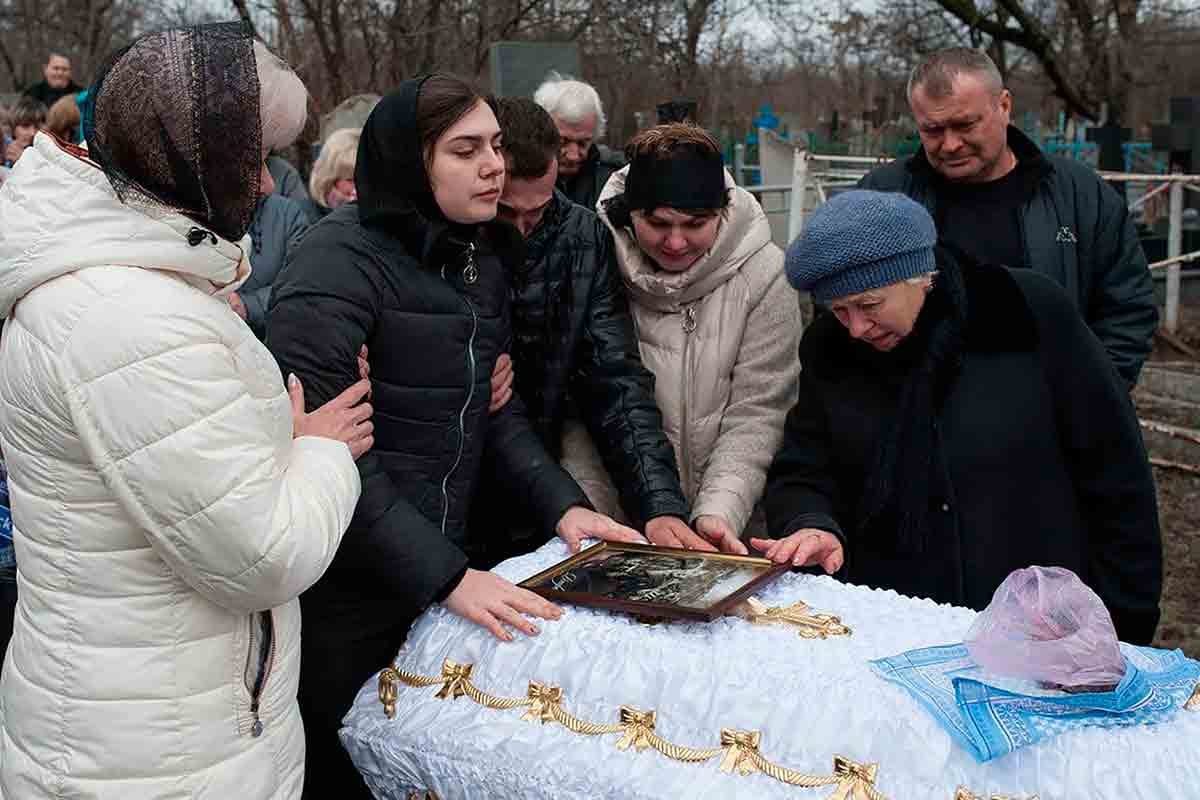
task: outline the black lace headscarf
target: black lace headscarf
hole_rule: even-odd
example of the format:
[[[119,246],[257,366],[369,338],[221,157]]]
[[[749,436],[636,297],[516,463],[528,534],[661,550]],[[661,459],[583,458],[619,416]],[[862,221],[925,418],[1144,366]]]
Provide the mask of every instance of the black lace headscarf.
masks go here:
[[[83,128],[90,156],[105,172],[121,201],[148,204],[178,211],[224,239],[237,242],[247,233],[258,195],[262,158],[259,84],[252,38],[248,24],[237,22],[180,28],[144,35],[111,57],[92,85],[83,110]]]

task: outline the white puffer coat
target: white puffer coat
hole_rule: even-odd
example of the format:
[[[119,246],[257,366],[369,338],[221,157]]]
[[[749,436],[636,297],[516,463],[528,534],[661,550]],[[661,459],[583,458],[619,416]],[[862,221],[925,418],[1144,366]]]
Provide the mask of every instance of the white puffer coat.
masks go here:
[[[246,246],[195,233],[198,224],[176,213],[121,204],[101,170],[39,134],[0,193],[0,311],[7,319],[0,348],[0,436],[9,472],[18,566],[19,603],[0,688],[0,795],[9,800],[63,798],[292,800],[301,794],[304,739],[296,702],[300,636],[298,595],[327,569],[360,493],[358,474],[346,444],[323,438],[292,439],[292,417],[282,378],[273,359],[223,298],[248,276]]]

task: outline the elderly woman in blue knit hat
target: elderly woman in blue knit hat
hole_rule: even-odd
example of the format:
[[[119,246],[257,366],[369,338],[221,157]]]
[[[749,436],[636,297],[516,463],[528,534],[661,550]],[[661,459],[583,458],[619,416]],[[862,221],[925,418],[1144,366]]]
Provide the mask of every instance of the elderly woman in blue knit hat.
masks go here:
[[[752,545],[776,562],[819,567],[848,581],[980,610],[1010,571],[1035,564],[1070,568],[1105,601],[1122,640],[1149,644],[1158,622],[1161,585],[1161,545],[1153,480],[1133,409],[1111,362],[1059,286],[1029,270],[977,264],[936,246],[934,222],[921,206],[901,195],[853,190],[836,196],[812,214],[803,235],[790,246],[785,260],[788,280],[832,310],[807,328],[800,346],[802,369],[799,400],[788,416],[783,444],[770,469],[765,501],[770,539],[752,539]]]

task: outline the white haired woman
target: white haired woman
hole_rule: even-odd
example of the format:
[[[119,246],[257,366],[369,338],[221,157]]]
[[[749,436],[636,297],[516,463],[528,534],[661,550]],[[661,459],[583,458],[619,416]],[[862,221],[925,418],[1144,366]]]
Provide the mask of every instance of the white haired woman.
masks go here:
[[[1162,563],[1154,485],[1133,407],[1109,358],[1058,285],[1031,270],[976,264],[962,270],[954,253],[935,249],[935,223],[923,207],[900,194],[853,190],[836,196],[813,213],[786,256],[789,281],[832,309],[805,332],[800,348],[802,368],[799,401],[788,416],[783,445],[770,470],[765,503],[771,539],[754,539],[751,544],[779,563],[819,567],[855,583],[982,610],[1011,571],[1036,564],[1070,568],[1104,600],[1122,640],[1149,645],[1159,616]]]
[[[333,132],[324,143],[312,170],[309,183],[314,221],[343,205],[357,200],[357,191],[355,183],[355,172],[361,128],[345,128]]]
[[[319,578],[333,558],[360,494],[355,459],[373,444],[366,380],[308,415],[298,381],[285,386],[275,362],[225,301],[249,274],[247,228],[265,172],[264,157],[276,139],[293,136],[304,120],[304,89],[295,75],[253,40],[246,26],[234,23],[147,34],[114,56],[90,90],[82,118],[87,152],[40,133],[0,195],[0,310],[8,319],[0,350],[0,442],[6,455],[18,557],[18,602],[14,631],[0,683],[0,797],[293,799],[302,792],[304,741],[296,699],[300,640],[298,595]]]
[[[595,88],[586,83],[551,72],[548,78],[535,92],[534,101],[550,114],[559,132],[561,140],[558,162],[558,176],[557,185],[572,201],[589,209],[595,209],[601,193],[612,174],[624,165],[621,156],[595,143],[605,135],[606,119],[600,98]]]

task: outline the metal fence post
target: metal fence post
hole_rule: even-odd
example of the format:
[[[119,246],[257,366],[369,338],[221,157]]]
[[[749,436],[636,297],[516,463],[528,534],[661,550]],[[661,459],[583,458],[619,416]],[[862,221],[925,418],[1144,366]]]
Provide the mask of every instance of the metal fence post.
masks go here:
[[[1184,183],[1180,181],[1173,181],[1169,193],[1169,225],[1167,249],[1168,259],[1182,254],[1182,220]],[[1182,264],[1176,263],[1167,267],[1166,291],[1165,327],[1168,332],[1176,334],[1178,323]]]
[[[793,150],[793,167],[792,186],[789,201],[788,234],[787,238],[789,244],[801,234],[804,220],[803,215],[807,189],[809,161],[807,152],[797,148]]]
[[[747,186],[745,175],[745,144],[742,142],[736,142],[734,148],[734,177],[735,183],[739,186]]]

